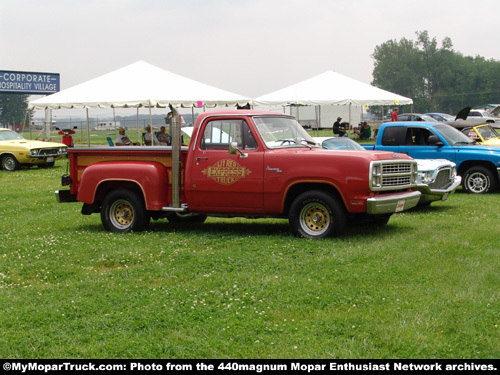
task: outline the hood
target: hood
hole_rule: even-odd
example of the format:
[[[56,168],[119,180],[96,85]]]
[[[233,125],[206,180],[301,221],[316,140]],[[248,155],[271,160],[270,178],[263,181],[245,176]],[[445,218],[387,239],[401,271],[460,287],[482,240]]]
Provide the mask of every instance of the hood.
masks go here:
[[[466,107],[459,111],[455,118],[455,121],[459,119],[466,120],[472,108],[473,107]]]
[[[341,155],[351,157],[355,156],[376,161],[383,160],[414,160],[406,154],[401,153],[397,153],[390,151],[364,150],[338,150],[320,149],[316,149],[320,152],[328,153],[336,155]]]
[[[489,146],[500,146],[500,136],[499,138],[495,138],[487,140],[481,143],[482,145]]]
[[[9,145],[28,148],[30,149],[47,148],[62,148],[62,147],[66,148],[68,146],[66,145],[61,143],[40,141],[35,140],[17,139],[18,140],[14,140],[0,141],[1,144],[5,145]]]
[[[458,150],[466,152],[469,151],[476,151],[480,153],[481,154],[487,154],[486,151],[489,151],[490,154],[500,155],[500,147],[496,145],[485,145],[484,143],[482,144],[461,145],[457,145],[451,146],[456,150]]]
[[[417,161],[418,167],[419,172],[424,171],[433,171],[441,167],[446,166],[455,166],[455,163],[452,162],[446,159],[414,159]]]

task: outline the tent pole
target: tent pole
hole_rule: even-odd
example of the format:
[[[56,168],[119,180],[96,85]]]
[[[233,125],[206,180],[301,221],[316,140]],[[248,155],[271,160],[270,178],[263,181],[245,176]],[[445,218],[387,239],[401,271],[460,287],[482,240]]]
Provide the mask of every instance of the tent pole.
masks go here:
[[[151,131],[151,145],[155,145],[155,137],[152,135],[154,134],[153,129],[151,107],[149,107],[149,124]]]
[[[89,148],[90,146],[90,130],[89,115],[88,106],[86,109],[86,113],[87,129],[87,137],[88,139],[87,144]]]
[[[139,126],[139,107],[137,107],[136,122],[136,136],[138,140],[138,136],[139,130],[138,132]]]
[[[116,137],[116,122],[115,109],[113,106],[113,122],[114,134],[115,139]]]
[[[322,119],[321,115],[322,117],[321,110],[321,105],[317,108],[319,108],[318,113],[319,111],[319,123],[317,125],[317,134],[319,137],[319,130],[322,124],[321,123]]]
[[[43,140],[46,141],[50,141],[50,135],[51,119],[52,121],[51,114],[51,109],[45,109],[45,113],[44,130],[43,129],[44,133]]]
[[[315,108],[316,125],[316,136],[319,136],[318,131],[319,133],[319,120],[320,122],[319,116],[320,106],[318,105],[316,105]]]
[[[351,122],[351,110],[352,104],[353,103],[349,102],[349,122],[348,137],[350,138],[351,134],[352,136],[351,132],[352,128],[353,128]]]

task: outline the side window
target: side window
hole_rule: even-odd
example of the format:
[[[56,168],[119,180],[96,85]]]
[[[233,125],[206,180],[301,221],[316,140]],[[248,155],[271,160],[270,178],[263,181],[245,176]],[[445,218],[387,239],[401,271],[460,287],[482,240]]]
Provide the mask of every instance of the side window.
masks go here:
[[[429,144],[428,140],[430,135],[432,135],[432,134],[428,129],[422,128],[415,128],[409,127],[406,134],[405,145],[414,146],[424,146]]]
[[[382,137],[382,145],[387,146],[399,146],[404,144],[404,140],[407,128],[399,126],[389,126],[384,129]]]
[[[206,125],[201,142],[201,149],[210,150],[228,150],[231,142],[237,142],[239,147],[246,150],[253,150],[257,148],[257,144],[249,128],[248,124],[243,120],[217,120],[211,121]]]

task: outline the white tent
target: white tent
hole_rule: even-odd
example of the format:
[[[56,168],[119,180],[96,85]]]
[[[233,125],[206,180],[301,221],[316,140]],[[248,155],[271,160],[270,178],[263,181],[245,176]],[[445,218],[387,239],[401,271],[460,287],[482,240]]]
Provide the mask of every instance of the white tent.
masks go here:
[[[361,82],[332,71],[327,72],[285,88],[254,99],[254,106],[291,106],[290,110],[299,120],[304,125],[308,125],[314,128],[322,128],[331,127],[337,117],[348,118],[350,124],[353,117],[362,120],[363,106],[372,105],[396,105],[413,104],[412,99],[401,96]]]
[[[392,105],[397,104],[401,105],[413,103],[412,99],[401,96],[358,81],[333,71],[327,71],[327,72],[277,91],[259,97],[254,99],[254,104],[264,106],[287,105],[325,105],[329,104],[344,105]]]
[[[142,107],[155,108],[153,107],[164,108],[170,106],[195,107],[206,106],[210,107],[217,106],[229,106],[244,105],[251,101],[251,99],[183,77],[156,67],[143,61],[140,61],[99,77],[59,92],[30,102],[28,108],[39,109],[103,108],[137,108]]]

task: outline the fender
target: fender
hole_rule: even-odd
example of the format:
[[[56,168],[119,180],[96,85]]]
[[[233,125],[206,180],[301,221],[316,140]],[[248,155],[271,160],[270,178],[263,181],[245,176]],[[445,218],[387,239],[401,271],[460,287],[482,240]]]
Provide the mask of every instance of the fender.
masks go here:
[[[93,204],[98,196],[98,194],[105,194],[106,190],[133,186],[142,192],[147,210],[158,210],[167,205],[168,200],[169,182],[168,177],[170,169],[159,163],[154,162],[150,163],[126,161],[127,162],[103,162],[94,164],[87,167],[82,173],[77,195],[77,200],[87,204]]]

